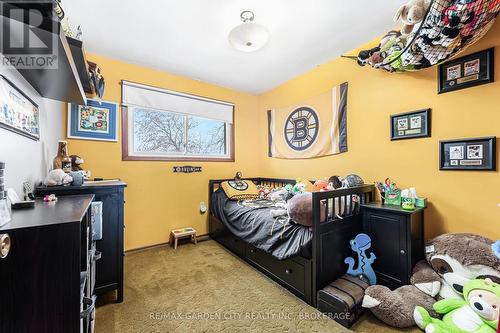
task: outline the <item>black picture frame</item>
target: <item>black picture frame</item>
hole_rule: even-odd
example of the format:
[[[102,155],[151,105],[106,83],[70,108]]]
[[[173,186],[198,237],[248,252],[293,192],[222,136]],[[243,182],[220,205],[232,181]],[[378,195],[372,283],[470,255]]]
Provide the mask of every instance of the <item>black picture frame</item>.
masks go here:
[[[463,170],[486,171],[496,171],[496,137],[484,137],[480,138],[461,139],[451,140],[444,140],[439,142],[440,170]]]
[[[396,140],[430,137],[431,135],[431,108],[414,111],[392,115],[390,117],[391,124],[390,127],[390,135],[391,141]],[[419,119],[419,123],[414,123],[414,119]],[[400,126],[406,124],[403,128]],[[416,124],[420,126],[412,125]]]
[[[447,62],[439,65],[438,72],[438,94],[454,91],[480,85],[494,82],[494,48],[490,48],[456,59]]]
[[[29,132],[25,128],[21,128],[15,124],[9,122],[7,119],[14,119],[16,115],[12,115],[11,118],[4,116],[5,120],[0,118],[0,128],[10,131],[35,141],[40,141],[40,129],[39,106],[26,94],[16,85],[4,75],[0,74],[0,85],[7,84],[7,89],[11,89],[10,95],[16,95],[17,91],[17,100],[21,100],[29,104],[33,109],[33,117],[35,133]],[[4,111],[3,110],[2,102],[7,102],[0,97],[0,110]]]

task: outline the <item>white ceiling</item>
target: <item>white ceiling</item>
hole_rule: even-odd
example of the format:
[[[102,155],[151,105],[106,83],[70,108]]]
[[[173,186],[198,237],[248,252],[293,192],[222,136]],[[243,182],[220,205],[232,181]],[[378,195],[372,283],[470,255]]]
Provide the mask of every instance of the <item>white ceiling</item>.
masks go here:
[[[122,0],[63,0],[65,11],[73,26],[82,25],[84,43],[88,52],[94,53],[153,68],[242,91],[257,94],[265,92],[382,34],[393,27],[392,17],[397,9],[405,0],[385,0],[377,1],[355,0],[159,0]],[[246,53],[235,50],[230,46],[227,37],[230,30],[241,22],[239,16],[242,10],[252,10],[255,14],[255,22],[266,26],[270,33],[270,42],[262,49],[253,53]]]

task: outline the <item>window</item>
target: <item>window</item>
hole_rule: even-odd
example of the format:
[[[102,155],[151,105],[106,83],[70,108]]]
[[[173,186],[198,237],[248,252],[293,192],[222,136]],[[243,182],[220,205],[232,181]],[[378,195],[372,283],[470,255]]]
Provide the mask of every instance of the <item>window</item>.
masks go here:
[[[234,160],[233,143],[233,104],[213,100],[196,96],[178,93],[151,87],[139,85],[123,81],[123,155],[123,160],[169,160],[230,161]]]

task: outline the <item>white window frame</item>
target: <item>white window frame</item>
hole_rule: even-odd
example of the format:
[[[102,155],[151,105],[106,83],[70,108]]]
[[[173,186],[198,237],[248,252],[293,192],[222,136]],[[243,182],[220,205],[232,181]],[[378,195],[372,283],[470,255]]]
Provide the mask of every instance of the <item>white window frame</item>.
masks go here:
[[[136,86],[142,87],[163,93],[174,95],[183,98],[191,98],[196,100],[195,103],[202,101],[224,105],[225,108],[231,107],[231,122],[204,116],[202,111],[197,114],[180,112],[174,110],[153,108],[149,106],[135,105],[127,101],[122,100],[129,105],[122,105],[122,160],[131,161],[205,161],[213,161],[217,162],[230,161],[234,161],[234,104],[230,103],[198,96],[152,87],[140,85]],[[185,117],[184,125],[185,127],[185,135],[184,152],[180,153],[137,152],[134,151],[134,112],[138,110],[149,110],[158,112],[166,112],[179,115]],[[222,155],[196,155],[188,154],[187,149],[187,120],[189,117],[200,118],[204,119],[224,122],[226,125],[226,154]],[[224,117],[228,118],[227,111]],[[122,81],[122,90],[123,84],[127,81]]]

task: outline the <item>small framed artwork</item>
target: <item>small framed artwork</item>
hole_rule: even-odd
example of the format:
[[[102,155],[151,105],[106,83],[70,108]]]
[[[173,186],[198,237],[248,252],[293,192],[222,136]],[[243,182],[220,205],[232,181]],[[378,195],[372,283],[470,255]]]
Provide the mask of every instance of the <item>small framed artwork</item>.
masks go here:
[[[488,83],[494,82],[494,48],[490,48],[479,52],[456,59],[440,65],[438,71],[438,92],[439,94]]]
[[[117,141],[117,113],[118,107],[116,103],[87,99],[87,105],[68,104],[68,138],[89,140],[106,141]]]
[[[0,75],[0,127],[13,132],[24,136],[30,139],[38,141],[40,138],[39,112],[38,105],[33,101],[15,85],[4,76]]]
[[[391,140],[409,139],[414,138],[427,137],[431,136],[431,109],[424,109],[422,110],[392,115],[391,116]]]
[[[496,170],[496,137],[487,137],[483,138],[479,138],[455,140],[444,141],[440,141],[440,170]]]

